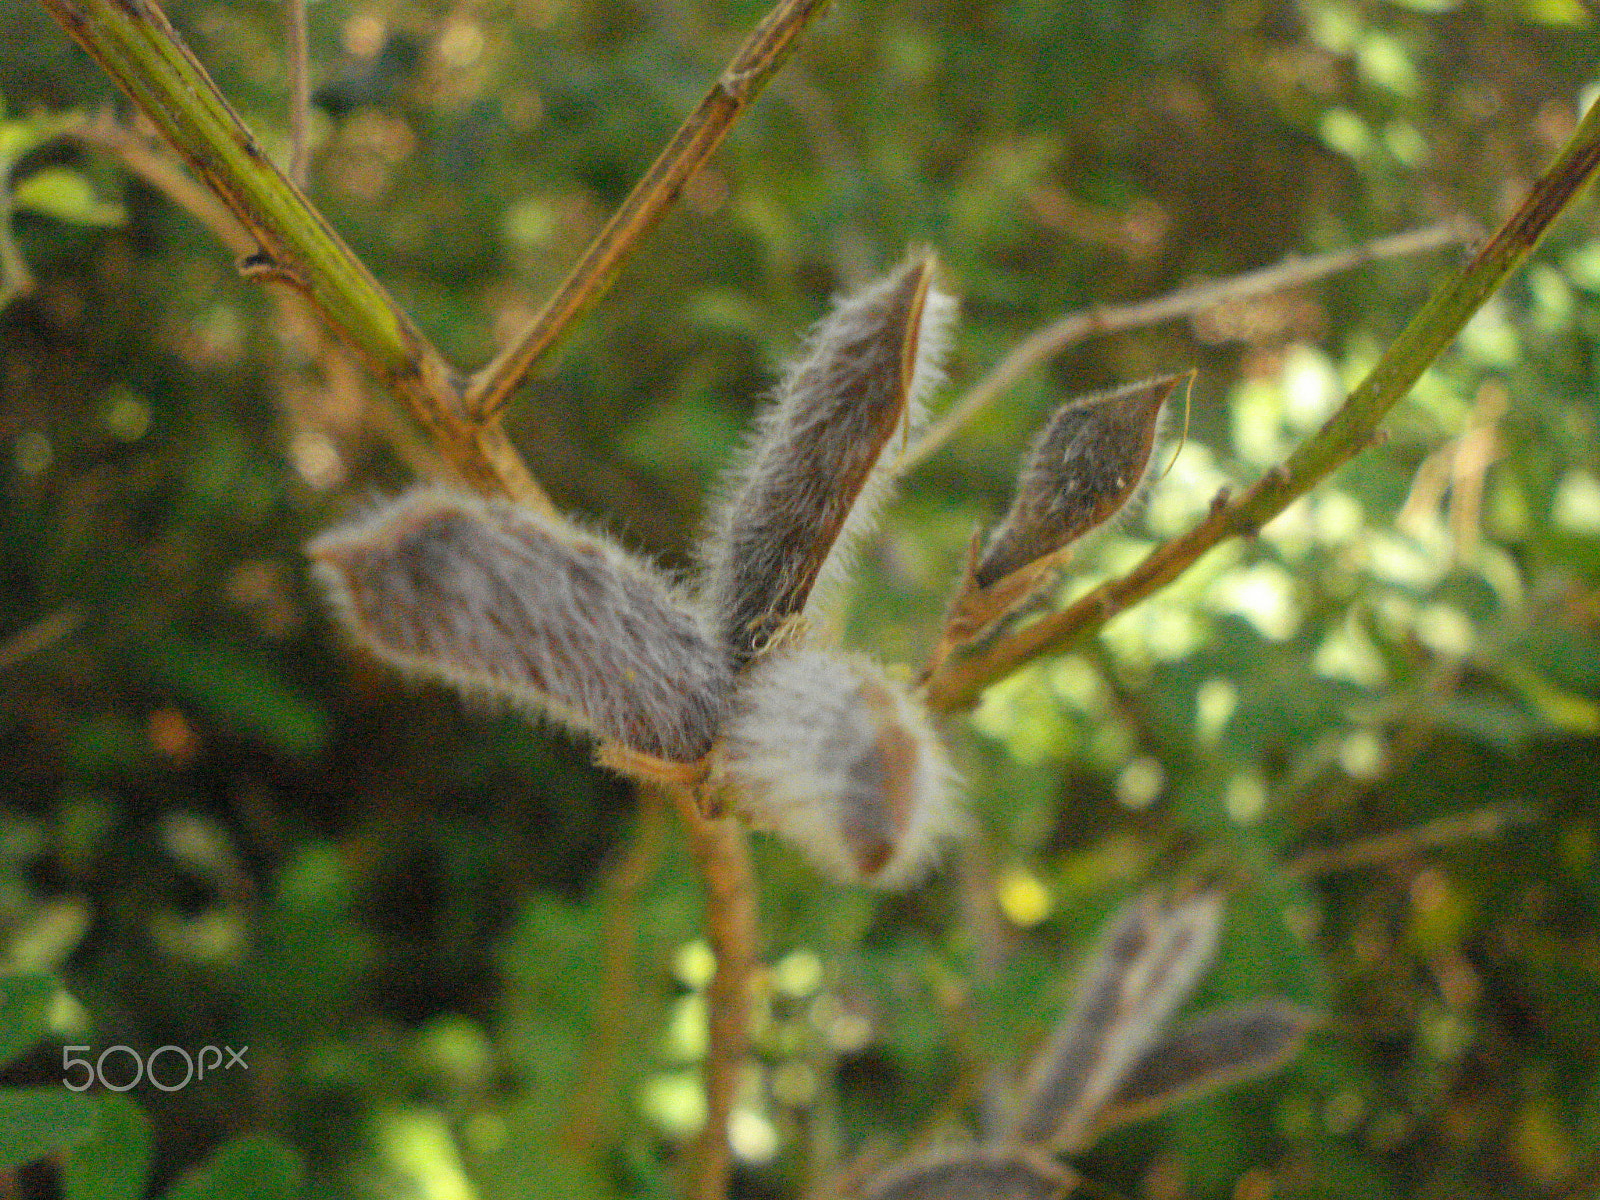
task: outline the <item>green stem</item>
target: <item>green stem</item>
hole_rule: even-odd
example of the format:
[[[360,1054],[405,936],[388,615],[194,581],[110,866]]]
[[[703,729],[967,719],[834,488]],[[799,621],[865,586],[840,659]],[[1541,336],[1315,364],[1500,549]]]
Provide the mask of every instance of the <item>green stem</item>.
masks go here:
[[[1173,580],[1213,547],[1232,537],[1251,535],[1377,438],[1379,425],[1481,306],[1527,258],[1544,234],[1600,166],[1600,104],[1591,106],[1553,165],[1537,181],[1524,201],[1473,259],[1439,287],[1368,374],[1318,432],[1235,501],[1220,494],[1206,520],[1189,532],[1162,545],[1128,575],[1103,585],[1075,603],[972,654],[953,656],[938,666],[927,681],[929,704],[941,712],[967,707],[990,685],[1036,657],[1060,650],[1092,634],[1116,614]]]
[[[417,370],[418,337],[393,301],[322,217],[270,159],[159,8],[147,0],[41,0],[45,6],[154,123],[168,142],[228,205],[258,240],[268,263],[305,289],[319,308],[368,358],[384,377]]]
[[[365,359],[368,365],[432,432],[454,468],[468,481],[539,504],[549,504],[496,424],[467,420],[461,404],[462,381],[321,215],[267,155],[153,0],[40,0],[44,6],[132,100],[196,174],[236,215],[260,249],[241,264],[247,276],[283,284],[303,293],[334,330]]]

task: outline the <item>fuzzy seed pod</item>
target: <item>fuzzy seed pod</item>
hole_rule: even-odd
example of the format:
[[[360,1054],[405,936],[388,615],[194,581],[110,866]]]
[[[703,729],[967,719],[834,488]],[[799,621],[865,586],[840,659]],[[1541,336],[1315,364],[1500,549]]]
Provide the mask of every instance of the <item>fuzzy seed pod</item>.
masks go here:
[[[1148,476],[1162,408],[1182,376],[1168,376],[1073,400],[1058,408],[1032,443],[1020,470],[1017,495],[1005,519],[991,535],[973,573],[979,586],[987,588],[1016,571],[1059,551],[1126,507]]]
[[[1076,1186],[1079,1177],[1071,1170],[1036,1153],[1021,1148],[972,1145],[939,1150],[893,1167],[873,1180],[861,1194],[863,1200],[1061,1200]]]
[[[1270,1072],[1297,1054],[1309,1029],[1317,1022],[1314,1016],[1274,998],[1207,1014],[1186,1027],[1162,1037],[1133,1065],[1098,1123],[1101,1130],[1164,1111],[1182,1100]]]
[[[794,649],[776,653],[752,665],[738,683],[711,767],[709,789],[753,827],[776,833],[801,849],[822,870],[840,879],[891,888],[907,886],[921,876],[962,823],[951,794],[952,774],[925,710],[870,661],[820,650]]]
[[[688,763],[705,755],[714,738],[731,682],[731,670],[724,652],[654,569],[601,538],[514,505],[426,488],[411,492],[369,515],[319,535],[308,547],[315,570],[345,624],[362,646],[402,671],[455,685],[467,692],[501,697],[647,756]]]
[[[1075,1008],[1058,1026],[1029,1075],[1016,1128],[1017,1140],[1028,1144],[1046,1142],[1064,1149],[1078,1149],[1100,1113],[1209,966],[1215,950],[1221,917],[1221,902],[1208,895],[1165,911],[1152,897],[1136,902],[1121,914],[1086,965]]]
[[[762,415],[742,468],[736,472],[702,547],[705,598],[726,644],[741,665],[769,645],[788,621],[803,612],[819,580],[825,585],[843,573],[848,546],[867,529],[888,491],[894,434],[915,427],[923,418],[922,402],[938,380],[955,302],[933,284],[934,258],[916,255],[887,276],[839,304],[812,332],[800,360],[789,369]]]

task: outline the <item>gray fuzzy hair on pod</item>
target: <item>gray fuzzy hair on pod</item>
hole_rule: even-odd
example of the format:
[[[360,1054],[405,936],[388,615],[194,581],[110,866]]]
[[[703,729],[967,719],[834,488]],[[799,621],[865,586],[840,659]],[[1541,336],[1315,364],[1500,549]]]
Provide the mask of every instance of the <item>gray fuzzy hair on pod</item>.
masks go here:
[[[711,766],[708,788],[754,828],[773,832],[805,853],[819,869],[839,879],[888,888],[908,887],[922,876],[963,823],[953,797],[953,775],[924,708],[869,660],[816,649],[787,649],[758,660],[740,677]]]
[[[934,283],[935,260],[927,254],[914,256],[881,279],[840,302],[813,330],[799,359],[786,371],[773,399],[759,415],[752,443],[729,484],[702,544],[703,594],[725,643],[741,665],[765,648],[791,618],[803,613],[817,586],[826,588],[848,569],[848,547],[869,528],[889,489],[896,432],[904,436],[924,419],[923,401],[941,379],[941,365],[956,302]]]
[[[1023,460],[1012,508],[990,537],[973,572],[979,587],[989,587],[1004,577],[1066,547],[1126,509],[1148,479],[1163,406],[1182,377],[1170,375],[1071,400],[1057,409],[1038,433]]]
[[[316,575],[355,641],[384,661],[414,676],[450,683],[466,692],[500,697],[645,755],[677,762],[693,762],[706,754],[715,738],[733,676],[727,655],[657,570],[603,538],[518,506],[425,486],[318,537],[308,547]]]

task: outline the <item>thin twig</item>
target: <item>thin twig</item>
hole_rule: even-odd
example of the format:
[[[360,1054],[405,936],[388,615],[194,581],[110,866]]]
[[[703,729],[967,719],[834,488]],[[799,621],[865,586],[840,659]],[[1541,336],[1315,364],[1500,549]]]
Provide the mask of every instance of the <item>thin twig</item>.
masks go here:
[[[720,144],[732,125],[793,50],[801,34],[827,9],[830,0],[780,0],[748,37],[698,107],[694,110],[525,330],[491,362],[471,378],[466,389],[467,412],[481,416],[501,411],[533,365],[556,345],[567,330],[606,291],[626,254],[663,216],[689,178]]]
[[[0,309],[4,309],[14,300],[31,293],[37,286],[28,263],[13,235],[10,180],[0,173]]]
[[[614,1097],[616,1073],[629,1032],[629,1001],[634,985],[634,965],[639,931],[638,895],[659,861],[665,825],[662,799],[653,789],[639,788],[639,817],[626,854],[606,877],[607,907],[602,958],[601,991],[594,1004],[594,1031],[578,1088],[571,1104],[565,1134],[559,1141],[569,1153],[581,1158],[591,1156]]]
[[[1200,526],[1163,544],[1129,574],[1098,587],[1077,602],[968,655],[951,656],[927,681],[929,704],[939,711],[968,707],[988,685],[1038,656],[1060,650],[1099,629],[1112,617],[1176,578],[1213,547],[1232,537],[1251,535],[1379,437],[1378,425],[1493,292],[1524,262],[1544,233],[1600,166],[1600,105],[1592,105],[1557,159],[1535,184],[1523,202],[1472,260],[1442,283],[1365,378],[1315,435],[1234,501],[1223,491]]]
[[[185,211],[208,230],[231,252],[242,257],[255,249],[255,243],[248,230],[215,195],[200,184],[169,156],[117,119],[108,108],[65,129],[64,135],[87,147],[109,155]]]
[[[1296,878],[1310,878],[1347,870],[1378,865],[1410,857],[1425,850],[1439,848],[1470,840],[1494,838],[1509,827],[1534,821],[1538,815],[1532,810],[1520,807],[1490,807],[1463,814],[1442,817],[1409,829],[1396,831],[1320,850],[1308,851],[1285,864],[1285,870]]]
[[[685,1173],[684,1194],[694,1200],[724,1200],[730,1171],[728,1129],[740,1069],[748,1052],[751,1003],[751,978],[755,963],[756,895],[746,834],[733,818],[709,819],[703,816],[690,789],[674,785],[668,793],[686,831],[691,853],[705,882],[707,934],[717,965],[708,990],[709,1042],[705,1070],[706,1118]]]
[[[288,101],[288,121],[290,148],[288,175],[296,187],[303,190],[307,187],[309,170],[310,61],[307,0],[285,0]]]
[[[69,607],[51,614],[32,623],[0,642],[0,671],[6,670],[23,660],[47,649],[75,631],[82,622],[83,614],[79,609]]]
[[[62,135],[116,159],[127,171],[140,178],[203,225],[226,247],[242,258],[255,248],[255,241],[233,213],[157,144],[117,120],[108,109],[88,118],[80,118],[62,130]],[[302,294],[286,288],[272,289],[280,331],[306,348],[306,354],[318,363],[328,395],[360,394],[362,373],[347,343],[335,337]],[[437,453],[420,439],[416,430],[392,404],[363,400],[359,401],[362,421],[374,436],[386,443],[400,460],[420,476],[431,477],[444,473]]]
[[[1368,242],[1349,249],[1306,258],[1292,257],[1282,263],[1195,285],[1149,300],[1115,307],[1095,307],[1063,316],[1022,341],[982,380],[971,388],[902,456],[897,469],[903,473],[919,465],[1037,365],[1090,337],[1148,327],[1168,320],[1191,316],[1219,305],[1297,287],[1372,262],[1417,254],[1467,242],[1479,234],[1474,225],[1457,219]]]

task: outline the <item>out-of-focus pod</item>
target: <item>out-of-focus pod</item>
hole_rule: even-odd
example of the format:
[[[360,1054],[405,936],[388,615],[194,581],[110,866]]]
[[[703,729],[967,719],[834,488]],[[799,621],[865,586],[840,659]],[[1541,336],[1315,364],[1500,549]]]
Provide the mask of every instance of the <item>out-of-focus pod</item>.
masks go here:
[[[1170,908],[1151,895],[1137,900],[1119,915],[1085,965],[1073,1009],[1059,1024],[1029,1072],[1013,1136],[1021,1143],[1047,1143],[1066,1150],[1079,1150],[1130,1072],[1159,1037],[1166,1023],[1203,977],[1215,952],[1222,914],[1220,897],[1209,894]]]
[[[859,1193],[861,1200],[1061,1200],[1075,1187],[1079,1178],[1070,1169],[1034,1151],[1018,1147],[969,1145],[944,1149],[907,1160],[876,1177]]]

